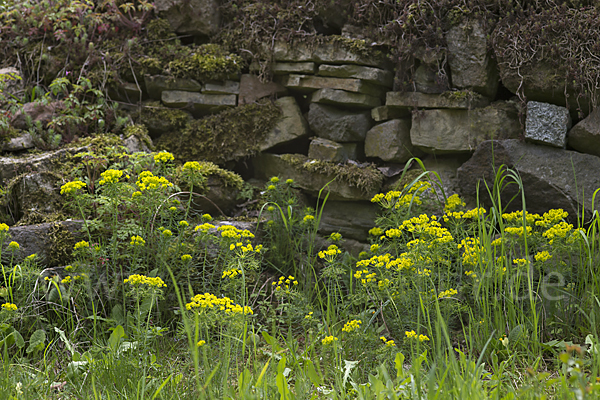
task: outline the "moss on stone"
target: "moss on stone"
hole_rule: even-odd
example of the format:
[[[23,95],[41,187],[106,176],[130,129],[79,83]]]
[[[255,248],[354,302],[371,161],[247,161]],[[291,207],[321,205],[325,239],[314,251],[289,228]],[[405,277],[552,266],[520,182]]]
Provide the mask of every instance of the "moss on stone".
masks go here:
[[[137,123],[143,123],[146,127],[153,138],[159,137],[162,133],[177,133],[183,130],[188,122],[190,121],[191,117],[188,113],[182,110],[163,107],[161,103],[157,101],[147,103],[143,108],[139,119],[137,119]]]
[[[258,152],[261,139],[273,128],[281,114],[280,109],[269,101],[258,104],[250,104],[226,110],[218,114],[195,120],[189,121],[179,135],[164,135],[159,138],[156,144],[157,148],[163,148],[173,153],[178,162],[203,160],[219,163],[252,155]]]
[[[173,60],[168,65],[168,70],[172,76],[182,78],[191,78],[203,82],[209,80],[223,80],[229,77],[230,75],[239,73],[243,64],[242,58],[235,54],[226,52],[219,46],[215,44],[205,44],[194,49],[192,53],[187,57]]]
[[[311,172],[328,175],[336,177],[349,186],[358,188],[366,194],[381,187],[384,180],[384,175],[372,164],[365,166],[361,166],[349,163],[343,164],[339,164],[332,162],[317,160],[312,160],[303,155],[295,154],[283,154],[281,159],[293,166]]]
[[[147,127],[143,124],[135,124],[127,126],[123,131],[124,138],[128,138],[134,136],[146,145],[150,150],[154,151],[154,146],[150,137],[148,131]]]
[[[74,234],[61,224],[62,223],[57,222],[49,229],[48,236],[50,242],[50,246],[46,260],[48,265],[67,265],[73,260],[72,252],[77,239]]]

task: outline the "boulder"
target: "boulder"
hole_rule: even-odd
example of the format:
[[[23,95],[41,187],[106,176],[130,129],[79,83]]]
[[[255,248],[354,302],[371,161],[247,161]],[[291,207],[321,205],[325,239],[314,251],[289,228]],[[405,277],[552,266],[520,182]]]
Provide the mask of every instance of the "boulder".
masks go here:
[[[527,104],[527,111],[525,133],[525,138],[531,142],[544,144],[565,149],[567,132],[571,125],[571,120],[568,110],[564,107],[557,106],[552,104],[529,101]]]
[[[222,82],[209,82],[205,84],[202,88],[202,94],[239,94],[240,88],[240,83],[236,81],[226,80]]]
[[[421,152],[415,149],[410,141],[411,119],[395,119],[375,126],[367,132],[365,142],[365,155],[368,157],[376,157],[384,161],[396,163],[404,163],[413,157],[421,154]]]
[[[567,139],[568,145],[574,149],[584,153],[592,154],[600,157],[600,108],[596,108],[589,116],[574,126],[568,133]]]
[[[484,107],[490,104],[490,100],[476,93],[465,91],[449,91],[442,94],[431,94],[415,92],[388,92],[386,96],[386,106],[391,107],[414,108],[437,109],[443,108],[448,109],[470,109]]]
[[[377,68],[354,65],[326,65],[324,64],[319,66],[317,75],[322,76],[338,78],[348,78],[359,79],[365,82],[392,88],[393,82],[393,73],[390,71]]]
[[[219,216],[228,215],[236,209],[236,205],[242,202],[239,198],[240,190],[236,187],[231,185],[227,185],[223,179],[217,176],[209,176],[206,183],[208,191],[202,196],[193,196],[192,201],[192,208],[198,212],[211,214],[213,216]],[[182,195],[181,202],[186,204],[188,200],[187,195]]]
[[[46,104],[43,104],[39,102],[32,102],[24,104],[22,109],[16,113],[11,121],[12,126],[17,129],[26,130],[30,127],[27,122],[29,118],[31,121],[31,126],[35,125],[39,121],[44,129],[50,121],[59,113],[63,106],[62,102],[57,101]]]
[[[2,151],[18,151],[28,149],[35,147],[33,139],[29,133],[22,133],[20,136],[12,138],[9,141],[2,144]]]
[[[407,108],[399,108],[391,106],[382,106],[371,109],[371,115],[372,119],[376,122],[382,122],[393,119],[410,118],[411,116],[411,111]]]
[[[194,92],[178,91],[163,91],[161,98],[163,104],[168,107],[173,108],[183,108],[188,107],[195,111],[206,112],[213,112],[221,110],[228,107],[235,107],[237,102],[237,95],[207,94],[203,94]]]
[[[369,202],[350,202],[330,201],[328,200],[325,204],[323,211],[319,228],[320,233],[326,235],[336,232],[341,233],[343,237],[360,241],[366,242],[369,236],[369,230],[375,226],[375,222],[379,209],[376,204]]]
[[[219,8],[220,3],[216,0],[157,0],[154,2],[155,10],[159,17],[166,19],[169,23],[173,31],[179,34],[198,36],[211,36],[217,33],[220,21]]]
[[[271,68],[273,75],[301,74],[314,74],[316,70],[316,64],[313,62],[301,62],[297,63],[289,62],[278,62],[272,64]]]
[[[282,114],[275,126],[265,137],[260,146],[260,151],[265,151],[278,145],[290,142],[300,138],[308,138],[309,134],[309,127],[307,122],[302,114],[301,110],[294,97],[288,96],[276,100],[275,103],[281,110]]]
[[[427,153],[436,154],[459,153],[474,152],[479,143],[491,139],[507,139],[520,137],[522,130],[516,106],[510,102],[496,102],[487,107],[470,110],[455,110],[447,109],[425,110],[413,113],[411,132],[411,140],[412,144]]]
[[[377,97],[359,93],[353,93],[342,90],[330,89],[320,89],[312,94],[311,98],[311,102],[316,103],[342,106],[343,107],[353,108],[370,109],[376,107],[381,106],[381,100]]]
[[[488,52],[487,39],[487,35],[485,31],[478,21],[473,20],[469,20],[451,28],[446,35],[446,39],[448,46],[448,61],[451,72],[452,82],[452,86],[460,88],[468,88],[483,94],[491,98],[495,97],[499,82],[497,68],[495,63]]]
[[[369,111],[359,112],[355,112],[343,110],[330,106],[313,103],[310,106],[308,114],[308,121],[311,129],[317,136],[337,142],[354,142],[364,140],[367,132],[372,127],[372,122]]]
[[[382,178],[362,189],[358,187],[360,179],[345,179],[339,174],[319,172],[319,168],[312,168],[317,165],[324,165],[322,161],[308,159],[306,156],[285,154],[281,155],[263,153],[254,159],[254,171],[257,178],[266,180],[273,176],[278,176],[288,179],[293,179],[295,185],[313,196],[318,196],[321,189],[326,188],[321,194],[322,198],[329,192],[329,200],[350,201],[368,201],[380,191]],[[361,169],[360,167],[350,165],[348,168]],[[368,170],[369,174],[374,171]],[[331,166],[332,162],[326,165]]]
[[[49,267],[54,267],[58,266],[57,262],[62,254],[56,254],[59,252],[65,252],[57,247],[68,243],[56,243],[57,236],[69,235],[73,246],[77,240],[83,240],[84,236],[80,231],[83,225],[83,221],[75,220],[67,220],[67,221],[10,227],[9,232],[10,237],[9,241],[15,241],[20,244],[18,259],[22,259],[30,255],[35,254],[41,260],[43,264]],[[73,247],[69,247],[70,252]],[[66,238],[61,237],[62,241]]]
[[[301,42],[297,43],[293,43],[280,41],[276,42],[273,47],[273,59],[277,62],[316,62],[320,64],[352,64],[375,67],[385,69],[389,66],[389,62],[383,53],[375,52],[372,56],[355,53],[351,51],[340,41],[332,39],[330,40],[325,40],[321,43],[311,44]]]
[[[349,159],[354,160],[358,158],[358,143],[339,143],[326,139],[317,137],[311,141],[309,148],[308,155],[309,158],[333,162],[344,162]]]
[[[5,185],[13,178],[21,174],[36,172],[47,171],[52,170],[54,166],[63,162],[71,155],[84,151],[88,151],[88,147],[80,147],[78,148],[66,148],[51,152],[47,152],[40,155],[39,154],[22,157],[0,157],[0,185]]]
[[[261,82],[257,75],[245,74],[241,76],[240,84],[239,101],[239,105],[250,104],[264,97],[283,96],[287,94],[287,89],[279,83],[273,82]]]
[[[594,191],[600,187],[600,175],[589,171],[600,171],[600,158],[582,153],[522,142],[518,140],[506,140],[504,141],[486,141],[480,144],[472,158],[458,169],[458,182],[463,195],[473,197],[477,195],[476,186],[479,181],[479,198],[489,205],[489,196],[482,178],[491,189],[497,172],[502,164],[518,173],[522,181],[525,193],[526,207],[529,212],[540,214],[554,208],[563,208],[573,220],[584,208],[586,219],[592,215],[592,198]],[[503,206],[508,206],[509,210],[522,210],[520,194],[510,204],[509,201],[517,194],[518,184],[505,185],[502,195]],[[598,210],[600,205],[597,200],[594,208]]]
[[[197,81],[193,79],[176,78],[162,75],[144,75],[144,80],[149,99],[160,100],[163,91],[172,90],[194,92],[200,92],[203,86]]]
[[[297,75],[293,74],[288,76],[283,79],[282,84],[287,88],[302,92],[309,93],[319,89],[334,89],[343,90],[349,92],[362,93],[376,97],[381,97],[386,91],[379,86],[368,83],[359,79],[326,77],[309,75]]]
[[[13,218],[17,221],[24,217],[29,221],[41,221],[45,220],[47,215],[54,213],[60,210],[63,204],[63,199],[60,195],[60,187],[63,182],[62,176],[49,171],[41,171],[39,172],[33,172],[20,175],[10,182],[8,189],[10,196],[10,207]]]

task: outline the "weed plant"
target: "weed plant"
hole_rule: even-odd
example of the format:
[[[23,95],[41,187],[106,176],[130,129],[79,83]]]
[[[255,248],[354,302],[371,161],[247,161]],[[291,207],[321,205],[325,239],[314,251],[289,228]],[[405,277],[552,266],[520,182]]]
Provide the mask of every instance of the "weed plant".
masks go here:
[[[10,240],[10,227],[0,224],[2,270],[0,295],[1,397],[9,399],[49,398],[250,399],[314,399],[597,398],[599,369],[597,252],[599,224],[597,215],[587,224],[572,225],[565,210],[551,210],[539,216],[525,211],[505,212],[499,194],[509,179],[521,185],[516,173],[502,168],[490,193],[495,202],[489,207],[468,208],[459,196],[437,196],[438,177],[426,171],[404,186],[372,198],[382,211],[370,233],[370,249],[355,258],[344,251],[344,239],[336,232],[318,246],[316,236],[325,195],[315,209],[300,208],[291,180],[275,176],[266,184],[259,223],[263,237],[258,242],[257,232],[194,210],[194,189],[204,186],[208,165],[193,161],[177,167],[170,152],[149,154],[100,156],[96,154],[78,154],[87,163],[76,178],[60,188],[74,217],[82,220],[82,232],[72,251],[70,265],[49,268],[40,256],[21,257],[19,244]],[[180,183],[191,190],[180,192]]]

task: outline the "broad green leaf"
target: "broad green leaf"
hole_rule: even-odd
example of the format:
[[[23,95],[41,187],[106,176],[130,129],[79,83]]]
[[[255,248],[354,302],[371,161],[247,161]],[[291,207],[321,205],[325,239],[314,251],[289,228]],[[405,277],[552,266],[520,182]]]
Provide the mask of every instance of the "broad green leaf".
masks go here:
[[[45,346],[45,342],[46,338],[45,331],[41,329],[37,329],[32,335],[30,339],[29,345],[25,352],[28,354],[43,350]]]

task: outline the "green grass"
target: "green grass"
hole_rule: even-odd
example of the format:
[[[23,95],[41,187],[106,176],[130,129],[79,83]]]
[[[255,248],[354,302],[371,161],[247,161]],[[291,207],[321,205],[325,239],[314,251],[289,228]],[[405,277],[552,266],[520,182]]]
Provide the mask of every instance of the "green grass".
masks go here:
[[[382,210],[371,233],[371,250],[356,257],[342,251],[344,238],[335,234],[318,246],[317,229],[327,196],[321,195],[314,209],[299,206],[293,181],[275,177],[264,188],[260,210],[261,242],[248,230],[220,224],[194,206],[195,194],[179,202],[177,182],[194,192],[205,180],[201,164],[191,163],[176,168],[167,153],[106,160],[107,171],[93,171],[62,187],[74,218],[86,219],[84,239],[74,246],[70,265],[51,269],[36,257],[21,258],[17,244],[8,247],[10,228],[0,225],[2,253],[0,332],[1,348],[0,397],[8,399],[458,399],[598,398],[600,363],[598,340],[599,284],[596,271],[600,222],[595,214],[592,221],[572,226],[563,210],[550,210],[542,215],[505,212],[499,193],[506,184],[522,185],[516,172],[501,168],[491,192],[492,207],[468,209],[460,198],[439,193],[439,177],[426,171],[403,188],[373,197]]]

